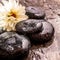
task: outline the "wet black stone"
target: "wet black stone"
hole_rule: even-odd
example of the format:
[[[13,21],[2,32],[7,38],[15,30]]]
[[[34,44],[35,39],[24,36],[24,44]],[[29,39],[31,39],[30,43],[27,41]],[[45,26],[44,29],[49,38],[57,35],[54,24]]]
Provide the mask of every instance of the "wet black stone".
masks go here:
[[[50,23],[46,21],[40,20],[41,21],[37,20],[40,22],[42,22],[43,26],[42,27],[42,31],[40,33],[40,31],[34,34],[32,34],[28,35],[31,41],[35,43],[44,43],[49,41],[53,38],[54,34],[54,28],[51,23]]]
[[[10,59],[15,59],[15,58],[23,56],[27,53],[28,53],[29,49],[31,45],[29,39],[26,37],[22,35],[18,35],[17,33],[13,32],[5,32],[1,34],[0,37],[0,58],[1,58],[5,59],[3,58]]]
[[[26,7],[26,13],[29,17],[31,19],[44,19],[45,17],[45,13],[43,9],[39,7],[29,6],[30,7]]]
[[[20,33],[26,34],[24,33],[28,34],[29,33],[30,34],[35,33],[39,31],[41,31],[42,23],[38,21],[35,19],[30,19],[22,21],[18,23],[17,23],[16,27],[16,31],[18,31]]]

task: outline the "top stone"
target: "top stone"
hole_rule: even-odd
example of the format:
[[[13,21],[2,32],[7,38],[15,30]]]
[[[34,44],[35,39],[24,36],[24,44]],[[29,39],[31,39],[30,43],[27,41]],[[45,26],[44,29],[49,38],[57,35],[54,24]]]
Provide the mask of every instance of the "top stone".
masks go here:
[[[44,19],[45,18],[45,14],[44,10],[40,7],[28,6],[30,7],[26,7],[26,13],[29,17],[31,19]]]

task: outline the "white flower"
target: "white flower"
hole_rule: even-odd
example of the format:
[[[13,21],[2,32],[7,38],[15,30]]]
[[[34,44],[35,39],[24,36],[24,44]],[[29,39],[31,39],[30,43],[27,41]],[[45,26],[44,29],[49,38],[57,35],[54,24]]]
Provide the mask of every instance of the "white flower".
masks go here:
[[[7,0],[9,1],[6,0],[2,0],[2,3],[0,3],[0,27],[4,27],[2,28],[8,31],[12,31],[11,30],[15,31],[15,25],[19,22],[23,20],[25,20],[29,17],[26,15],[25,16],[26,11],[25,10],[25,6],[22,6],[21,3],[20,5],[18,1],[14,0]]]

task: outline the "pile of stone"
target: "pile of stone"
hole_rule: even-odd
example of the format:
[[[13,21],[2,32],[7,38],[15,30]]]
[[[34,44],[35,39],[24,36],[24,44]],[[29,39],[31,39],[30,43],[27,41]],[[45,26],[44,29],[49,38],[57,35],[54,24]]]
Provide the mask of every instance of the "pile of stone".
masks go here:
[[[29,49],[30,49],[32,45],[30,44],[43,44],[49,41],[53,38],[54,34],[54,28],[52,24],[50,23],[45,19],[44,20],[45,16],[45,13],[42,8],[38,7],[30,6],[28,7],[26,7],[26,14],[29,18],[28,19],[17,23],[16,26],[16,32],[11,31],[9,32],[3,31],[1,27],[0,32],[0,58],[5,59],[5,58],[8,59],[15,59],[20,58],[21,59],[26,55],[28,55]]]

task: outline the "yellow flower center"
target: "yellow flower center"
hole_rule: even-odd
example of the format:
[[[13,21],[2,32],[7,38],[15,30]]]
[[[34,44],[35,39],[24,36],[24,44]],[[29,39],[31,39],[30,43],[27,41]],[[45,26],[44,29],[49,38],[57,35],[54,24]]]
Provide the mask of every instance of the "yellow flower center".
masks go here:
[[[13,16],[15,19],[17,17],[16,13],[15,13],[11,11],[8,15],[8,17]]]
[[[28,18],[28,16],[24,14],[26,13],[25,9],[25,6],[23,6],[20,4],[15,0],[10,0],[6,1],[8,0],[4,0],[2,1],[3,5],[1,3],[0,6],[1,4],[0,9],[0,23],[1,21],[0,26],[4,27],[2,28],[5,29],[7,31],[13,31],[11,30],[15,31],[15,27],[17,23],[23,20],[29,19]]]

